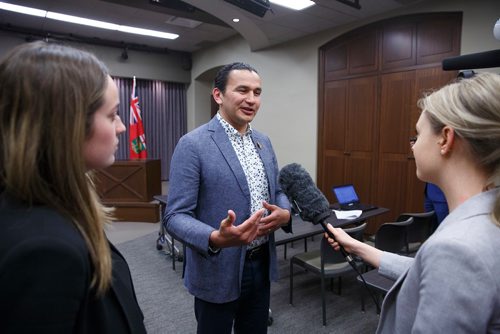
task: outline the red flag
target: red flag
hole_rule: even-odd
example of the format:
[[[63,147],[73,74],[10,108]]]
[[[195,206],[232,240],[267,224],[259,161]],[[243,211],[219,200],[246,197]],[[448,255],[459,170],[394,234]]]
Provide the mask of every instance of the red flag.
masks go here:
[[[130,108],[130,126],[129,130],[130,146],[130,159],[147,159],[146,143],[143,124],[141,115],[141,111],[139,107],[139,100],[135,93],[136,85],[135,75],[133,81],[133,85],[131,97]]]

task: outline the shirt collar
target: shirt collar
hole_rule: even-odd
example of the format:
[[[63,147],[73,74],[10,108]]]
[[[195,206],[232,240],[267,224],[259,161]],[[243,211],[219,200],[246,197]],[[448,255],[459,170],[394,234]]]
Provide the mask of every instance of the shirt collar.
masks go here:
[[[242,135],[230,124],[221,116],[219,112],[216,115],[217,118],[227,134],[230,135],[236,135],[241,137]],[[247,125],[247,129],[243,136],[251,135],[252,133],[252,128],[250,123]]]

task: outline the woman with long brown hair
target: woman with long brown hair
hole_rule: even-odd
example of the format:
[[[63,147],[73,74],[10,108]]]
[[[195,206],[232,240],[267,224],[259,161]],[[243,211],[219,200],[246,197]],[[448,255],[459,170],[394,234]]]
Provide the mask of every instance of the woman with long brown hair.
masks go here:
[[[118,115],[118,95],[117,88],[104,65],[94,55],[73,48],[41,42],[35,42],[22,45],[12,50],[0,64],[0,306],[0,332],[69,333],[144,333],[143,315],[137,302],[128,266],[125,260],[104,235],[104,225],[111,220],[110,212],[100,202],[92,181],[92,170],[106,167],[113,163],[119,134],[126,130]]]

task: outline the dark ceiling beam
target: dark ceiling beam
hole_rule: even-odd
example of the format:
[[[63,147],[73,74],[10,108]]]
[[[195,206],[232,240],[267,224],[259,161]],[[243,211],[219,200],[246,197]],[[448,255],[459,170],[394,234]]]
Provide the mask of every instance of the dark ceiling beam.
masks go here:
[[[336,0],[341,3],[342,3],[351,7],[359,10],[361,9],[361,5],[359,4],[359,0],[355,0],[351,1],[347,0]]]

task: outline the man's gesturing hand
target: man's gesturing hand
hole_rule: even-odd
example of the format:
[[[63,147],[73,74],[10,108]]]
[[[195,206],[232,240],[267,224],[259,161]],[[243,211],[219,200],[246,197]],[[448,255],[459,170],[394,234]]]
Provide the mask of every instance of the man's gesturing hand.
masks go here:
[[[236,221],[236,216],[233,210],[228,210],[228,216],[220,222],[219,230],[211,232],[209,244],[213,247],[221,248],[248,244],[255,239],[258,233],[258,225],[266,209],[262,208],[251,215],[248,219],[238,226],[234,226],[234,222]]]

